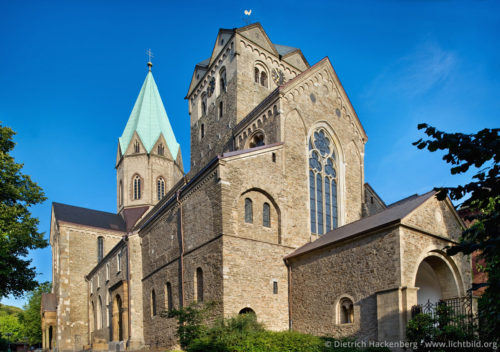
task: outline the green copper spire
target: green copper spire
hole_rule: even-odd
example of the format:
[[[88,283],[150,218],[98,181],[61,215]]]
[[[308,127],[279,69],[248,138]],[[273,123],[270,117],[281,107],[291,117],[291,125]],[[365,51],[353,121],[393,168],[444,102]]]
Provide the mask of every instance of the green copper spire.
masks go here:
[[[125,153],[135,132],[138,134],[148,154],[149,154],[162,133],[166,141],[167,146],[174,160],[176,160],[179,149],[179,145],[175,137],[156,84],[151,71],[151,66],[148,62],[149,70],[140,92],[122,135],[119,139],[119,142],[122,154]]]

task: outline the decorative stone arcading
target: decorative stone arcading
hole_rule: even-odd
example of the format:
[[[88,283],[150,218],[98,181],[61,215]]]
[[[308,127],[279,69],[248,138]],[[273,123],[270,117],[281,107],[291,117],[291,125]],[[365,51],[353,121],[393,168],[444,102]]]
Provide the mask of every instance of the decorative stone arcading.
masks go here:
[[[244,38],[240,37],[240,46],[245,49],[251,52],[254,52],[258,58],[268,64],[274,67],[279,68],[285,72],[289,75],[294,77],[297,76],[299,71],[291,65],[281,60],[278,60],[275,56],[264,49]]]
[[[190,99],[192,105],[196,99],[201,93],[205,91],[207,85],[213,77],[215,77],[220,67],[224,64],[227,57],[230,56],[233,45],[234,47],[234,42],[230,41],[226,46],[218,55],[217,59],[213,62],[211,67],[205,74],[205,75],[197,84],[195,91],[194,90]]]
[[[334,92],[335,96],[335,114],[344,120],[346,127],[348,125],[355,137],[355,141],[363,143],[363,134],[356,120],[353,116],[355,113],[342,95],[341,93],[341,89],[337,83],[331,68],[327,66],[323,69],[317,71],[313,70],[308,74],[303,77],[298,78],[300,83],[297,83],[288,89],[288,91],[285,90],[284,98],[285,102],[291,105],[303,96],[310,96],[315,93],[325,96],[331,92]]]

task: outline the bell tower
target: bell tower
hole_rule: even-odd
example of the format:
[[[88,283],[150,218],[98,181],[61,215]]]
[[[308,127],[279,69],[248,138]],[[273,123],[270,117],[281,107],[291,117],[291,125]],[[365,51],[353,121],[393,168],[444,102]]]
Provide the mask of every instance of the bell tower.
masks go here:
[[[183,175],[183,167],[180,146],[176,139],[169,120],[152,73],[152,63],[148,62],[149,70],[123,132],[119,139],[116,163],[117,187],[117,207],[118,213],[122,214],[130,209],[148,208],[155,205]]]

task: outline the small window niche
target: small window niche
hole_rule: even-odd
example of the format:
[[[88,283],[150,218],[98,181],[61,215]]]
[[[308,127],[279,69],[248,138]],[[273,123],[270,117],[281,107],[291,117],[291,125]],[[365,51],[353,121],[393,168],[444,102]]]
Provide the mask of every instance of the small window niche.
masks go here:
[[[339,302],[338,312],[339,317],[338,322],[339,320],[339,324],[352,324],[354,321],[354,307],[353,302],[350,298],[344,297]]]

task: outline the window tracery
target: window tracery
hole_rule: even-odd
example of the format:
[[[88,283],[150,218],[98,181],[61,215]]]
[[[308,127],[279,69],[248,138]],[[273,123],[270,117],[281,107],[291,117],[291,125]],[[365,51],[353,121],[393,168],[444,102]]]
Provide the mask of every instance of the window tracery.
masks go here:
[[[313,133],[309,140],[309,162],[310,210],[311,232],[316,234],[321,235],[337,227],[338,223],[337,198],[337,186],[338,188],[336,165],[336,153],[332,138],[325,129],[321,128]]]

